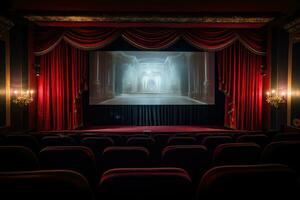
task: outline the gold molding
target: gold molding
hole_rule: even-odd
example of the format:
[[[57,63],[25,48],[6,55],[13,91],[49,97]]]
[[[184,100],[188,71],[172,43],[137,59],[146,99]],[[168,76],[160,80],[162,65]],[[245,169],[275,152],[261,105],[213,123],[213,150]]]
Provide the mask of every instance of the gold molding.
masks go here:
[[[222,17],[200,16],[186,16],[180,15],[175,16],[153,15],[149,16],[137,15],[112,15],[90,16],[51,16],[31,15],[23,16],[30,21],[37,22],[98,22],[103,23],[114,22],[123,23],[127,22],[136,23],[143,23],[141,22],[148,23],[238,23],[236,24],[245,23],[267,23],[273,20],[273,17],[252,17],[236,16]]]
[[[287,31],[291,33],[295,32],[298,32],[300,27],[300,17],[288,23],[284,26],[284,29],[289,30]]]
[[[290,126],[291,126],[291,105],[292,95],[291,97],[292,89],[292,57],[293,45],[294,43],[290,32],[289,39],[288,56],[288,62],[287,85],[287,114],[287,125]]]
[[[300,42],[300,17],[299,17],[285,25],[284,27],[289,33],[289,40],[288,59],[288,64],[287,91],[289,95],[288,94],[287,101],[287,125],[291,126],[292,124],[291,114],[292,98],[292,81],[293,65],[292,61],[293,57],[293,45]]]

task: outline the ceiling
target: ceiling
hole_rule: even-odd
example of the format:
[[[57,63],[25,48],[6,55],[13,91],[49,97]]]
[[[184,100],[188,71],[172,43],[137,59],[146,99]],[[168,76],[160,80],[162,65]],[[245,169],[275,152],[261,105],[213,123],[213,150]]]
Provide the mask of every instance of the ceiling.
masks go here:
[[[234,28],[258,28],[264,26],[275,19],[287,19],[296,15],[300,9],[300,0],[47,0],[5,0],[4,6],[0,6],[0,13],[7,18],[11,19],[23,17],[41,26],[69,26],[73,27],[90,26],[120,27],[121,24],[125,27],[140,27],[150,26],[159,27],[160,23],[164,28],[168,23],[171,27],[178,28],[194,28],[198,27],[215,28],[224,26]]]
[[[146,12],[169,13],[209,13],[213,14],[215,13],[219,14],[236,13],[259,14],[277,14],[290,15],[300,8],[300,0],[282,0],[278,1],[274,0],[202,0],[53,0],[49,1],[41,0],[7,0],[5,7],[5,10],[10,13],[19,13],[32,14],[37,13],[42,14],[63,13],[67,15],[69,13],[82,13],[87,14],[103,12]]]

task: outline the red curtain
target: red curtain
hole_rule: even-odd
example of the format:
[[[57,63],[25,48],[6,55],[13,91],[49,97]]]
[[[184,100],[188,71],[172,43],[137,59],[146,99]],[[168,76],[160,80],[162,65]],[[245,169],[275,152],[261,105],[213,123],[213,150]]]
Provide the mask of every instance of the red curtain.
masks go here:
[[[52,51],[47,54],[40,57],[40,62],[41,68],[40,75],[38,79],[38,128],[41,130],[52,130],[75,129],[83,123],[82,92],[85,88],[87,76],[88,56],[87,52],[74,48],[64,42],[60,42]]]
[[[263,57],[252,53],[239,42],[235,42],[233,45],[217,53],[217,58],[219,77],[219,89],[225,93],[225,118],[224,123],[227,127],[236,129],[247,130],[254,130],[261,129],[262,125],[262,95],[263,79],[260,73],[260,67],[263,62]]]
[[[240,41],[244,46],[255,54],[263,55],[265,53],[264,37],[257,33],[258,31],[223,29],[189,29],[185,30],[175,29],[127,29],[123,30],[113,29],[79,29],[57,30],[50,29],[46,30],[38,31],[36,35],[37,40],[36,44],[35,53],[37,55],[42,55],[50,52],[61,40],[65,40],[68,43],[77,48],[88,50],[100,48],[110,43],[120,36],[121,36],[132,45],[144,50],[160,50],[168,47],[174,43],[179,39],[182,38],[197,48],[209,51],[215,51],[220,50],[232,44],[236,41]]]
[[[192,29],[188,30],[172,29],[129,29],[125,30],[111,29],[79,29],[57,30],[46,30],[36,32],[35,50],[35,55],[41,55],[41,73],[38,88],[38,120],[39,128],[45,130],[52,129],[56,130],[63,129],[73,129],[80,125],[82,121],[82,107],[80,94],[84,90],[83,85],[86,84],[86,72],[88,64],[87,52],[81,50],[89,50],[103,47],[121,36],[133,45],[141,49],[159,50],[168,47],[181,38],[185,40],[195,47],[208,51],[217,51],[217,55],[219,72],[219,89],[226,94],[225,111],[225,125],[231,128],[252,130],[261,128],[262,112],[262,78],[260,74],[260,67],[263,62],[265,52],[264,37],[256,30],[209,29]]]

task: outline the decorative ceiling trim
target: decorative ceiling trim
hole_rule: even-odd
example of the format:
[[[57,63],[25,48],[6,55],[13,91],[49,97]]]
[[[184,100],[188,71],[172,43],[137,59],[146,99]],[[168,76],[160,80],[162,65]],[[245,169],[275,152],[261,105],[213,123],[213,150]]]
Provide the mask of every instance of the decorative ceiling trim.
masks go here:
[[[5,18],[0,16],[0,37],[1,37],[7,32],[14,26],[13,22],[12,22],[9,20]]]
[[[290,22],[283,27],[287,30],[289,31],[287,32],[294,32],[298,30],[299,30],[300,26],[300,18],[298,18]]]
[[[293,42],[291,43],[296,43],[300,42],[300,17],[299,17],[285,25],[284,28],[289,32],[291,41]]]
[[[51,16],[31,15],[23,16],[30,21],[37,22],[89,22],[110,23],[114,22],[119,23],[229,23],[233,24],[250,23],[254,23],[259,24],[257,23],[265,24],[273,20],[273,17],[250,17],[238,16],[222,17],[200,16],[159,16],[153,15],[155,16],[149,16],[127,15],[122,15],[118,16],[110,15],[112,16],[107,15],[97,16]]]

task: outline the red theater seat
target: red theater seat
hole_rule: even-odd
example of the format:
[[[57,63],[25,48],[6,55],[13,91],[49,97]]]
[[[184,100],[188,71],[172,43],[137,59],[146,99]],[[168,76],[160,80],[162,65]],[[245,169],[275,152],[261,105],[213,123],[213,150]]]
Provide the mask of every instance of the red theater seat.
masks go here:
[[[203,176],[200,182],[197,193],[197,199],[201,200],[216,199],[222,198],[223,199],[299,199],[297,195],[297,185],[296,181],[297,177],[294,171],[284,165],[269,164],[271,165],[232,165],[215,167],[206,172]]]
[[[82,139],[82,144],[87,147],[88,147],[93,150],[94,153],[98,155],[102,154],[103,150],[108,147],[113,146],[114,146],[114,140],[108,137],[86,137]]]
[[[22,146],[0,146],[0,170],[1,172],[8,171],[22,171],[33,170],[37,170],[40,168],[38,159],[34,153],[29,148]]]
[[[193,137],[187,136],[179,136],[177,137],[170,137],[168,140],[167,144],[168,146],[175,145],[193,145],[197,144],[197,140]]]
[[[128,137],[127,144],[129,146],[137,146],[144,147],[149,150],[149,151],[151,155],[149,156],[152,156],[154,152],[155,148],[155,140],[153,138],[149,137],[130,137],[129,139]]]
[[[118,200],[122,199],[129,200],[155,200],[153,199],[162,200],[190,200],[192,195],[191,188],[191,180],[187,172],[182,169],[176,168],[121,168],[117,169],[112,169],[104,173],[100,181],[98,197],[99,199],[108,200]]]
[[[65,200],[69,199],[76,200],[93,200],[94,197],[87,181],[83,176],[73,171],[59,170],[52,170],[46,171],[38,171],[16,172],[10,172],[0,173],[0,193],[1,199],[14,200],[22,200],[20,199],[29,200]]]
[[[273,138],[273,141],[291,141],[300,140],[300,133],[297,132],[293,133],[294,132],[290,133],[286,132],[288,133],[280,133],[276,134]]]
[[[170,138],[170,135],[168,134],[153,134],[153,137],[156,143],[156,145],[158,148],[162,148],[162,147],[166,146],[167,143],[169,138]]]
[[[228,143],[232,143],[233,141],[232,137],[228,136],[207,136],[209,137],[205,137],[202,142],[202,145],[206,146],[208,150],[210,155],[212,155],[216,147],[221,144]]]
[[[43,147],[52,146],[73,146],[77,144],[75,140],[71,137],[67,136],[54,135],[52,136],[46,136],[41,139],[41,144]]]
[[[268,137],[269,136],[267,136],[263,134],[255,134],[251,135],[245,135],[239,136],[236,140],[236,142],[244,142],[248,143],[248,142],[252,143],[256,143],[257,144],[261,147],[264,148],[270,141]]]
[[[5,139],[5,145],[14,146],[23,146],[27,147],[33,151],[34,153],[38,153],[40,150],[40,146],[38,141],[34,136],[28,135],[8,135]]]
[[[287,165],[291,168],[295,170],[299,173],[300,173],[300,141],[281,141],[279,142],[273,142],[266,146],[262,154],[262,162],[267,163],[278,163]]]
[[[114,146],[116,147],[110,147],[106,148],[103,152],[103,166],[105,170],[114,168],[131,167],[148,167],[150,162],[149,153],[149,152],[146,148],[142,147],[118,147]]]
[[[95,158],[93,152],[89,148],[81,146],[50,146],[41,150],[39,157],[40,157],[41,166],[45,169],[58,169],[73,170],[78,172],[85,176],[90,182],[90,183],[95,184],[98,180],[98,175],[96,172],[96,163]]]
[[[163,149],[162,154],[162,164],[163,166],[172,167],[177,167],[185,169],[190,175],[193,180],[193,181],[197,181],[207,168],[210,163],[210,162],[207,150],[205,146],[201,145],[176,145],[174,146],[168,146]]]
[[[258,164],[259,160],[260,160],[261,150],[260,146],[254,143],[225,143],[227,144],[222,144],[216,147],[216,148],[213,155],[213,164],[216,165],[224,165],[243,164]]]

